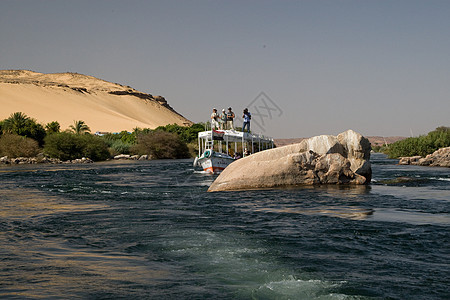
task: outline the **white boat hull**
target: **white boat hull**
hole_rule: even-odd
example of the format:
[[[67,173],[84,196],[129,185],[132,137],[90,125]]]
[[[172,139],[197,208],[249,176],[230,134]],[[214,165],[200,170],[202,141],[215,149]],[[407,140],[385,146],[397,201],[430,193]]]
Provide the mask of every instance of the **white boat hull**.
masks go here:
[[[206,157],[203,155],[197,160],[197,164],[201,166],[205,172],[216,174],[221,172],[231,163],[235,160],[235,159],[230,156],[220,153],[214,152],[209,156],[211,157]]]

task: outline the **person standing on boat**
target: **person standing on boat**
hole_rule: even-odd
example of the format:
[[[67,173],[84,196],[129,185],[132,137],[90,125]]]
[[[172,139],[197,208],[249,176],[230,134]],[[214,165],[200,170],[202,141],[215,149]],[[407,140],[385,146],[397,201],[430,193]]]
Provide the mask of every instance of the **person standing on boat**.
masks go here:
[[[215,108],[213,108],[213,113],[211,115],[211,128],[214,129],[219,129],[219,125],[218,121],[219,119],[219,115],[217,113],[217,109]]]
[[[227,128],[226,124],[227,120],[227,115],[225,109],[222,109],[222,112],[220,116],[220,122],[221,128],[222,130],[226,130]]]
[[[235,115],[232,111],[232,108],[230,107],[228,108],[227,117],[227,129],[229,129],[234,130],[233,121],[234,117],[235,119]]]
[[[245,128],[247,127],[247,132],[250,133],[250,125],[251,115],[247,108],[245,108],[243,112],[243,117],[244,121],[243,123],[242,132],[245,132]]]

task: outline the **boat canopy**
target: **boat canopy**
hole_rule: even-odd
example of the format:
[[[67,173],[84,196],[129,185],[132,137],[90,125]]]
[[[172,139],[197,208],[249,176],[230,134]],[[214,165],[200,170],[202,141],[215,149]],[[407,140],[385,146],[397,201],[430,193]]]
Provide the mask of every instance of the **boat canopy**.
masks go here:
[[[226,146],[226,151],[228,154],[228,145],[231,143],[235,143],[235,152],[236,150],[236,144],[241,142],[241,145],[248,144],[250,147],[252,153],[266,149],[273,148],[274,146],[273,138],[265,136],[261,134],[257,134],[232,130],[212,130],[204,131],[198,133],[199,147],[199,157],[203,151],[207,149],[213,149],[215,144],[220,144],[219,152],[222,152],[222,145]]]
[[[210,130],[208,131],[199,132],[198,136],[200,139],[211,140],[220,140],[224,141],[227,140],[230,142],[253,142],[257,143],[260,142],[269,143],[273,143],[273,138],[265,136],[261,134],[255,134],[246,132],[242,132],[231,130]]]

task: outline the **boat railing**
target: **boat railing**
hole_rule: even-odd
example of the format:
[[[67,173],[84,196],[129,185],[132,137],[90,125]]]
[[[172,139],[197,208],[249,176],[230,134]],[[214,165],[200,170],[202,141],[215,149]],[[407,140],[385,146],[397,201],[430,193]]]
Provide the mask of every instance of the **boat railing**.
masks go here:
[[[211,122],[210,121],[206,121],[205,124],[205,131],[208,131],[212,129]]]
[[[253,141],[255,142],[260,141],[269,142],[273,142],[273,138],[265,135],[263,134],[251,132],[251,133],[233,130],[225,130],[217,129],[217,132],[224,132],[225,135],[234,140],[239,139],[239,141]],[[213,138],[213,131],[210,129],[202,132],[202,134],[199,133],[199,138],[201,139],[208,140],[212,140]]]
[[[213,141],[211,140],[207,140],[205,143],[205,150],[209,149],[211,150],[213,146]]]

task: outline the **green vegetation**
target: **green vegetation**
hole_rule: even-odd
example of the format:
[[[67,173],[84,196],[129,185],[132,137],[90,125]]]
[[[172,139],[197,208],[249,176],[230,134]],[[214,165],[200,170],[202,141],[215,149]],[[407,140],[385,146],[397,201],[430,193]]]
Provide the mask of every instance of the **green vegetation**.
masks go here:
[[[90,129],[88,125],[86,125],[84,121],[80,120],[78,121],[74,121],[74,124],[69,127],[72,132],[79,135],[82,134],[86,134],[90,132]]]
[[[111,155],[114,156],[120,154],[131,154],[130,149],[136,142],[136,134],[137,136],[136,130],[132,133],[125,131],[123,131],[117,134],[109,133],[102,137],[107,144],[109,148]]]
[[[390,158],[394,158],[414,156],[420,156],[424,157],[427,155],[432,153],[440,148],[449,147],[450,145],[450,127],[441,126],[430,132],[426,135],[417,137],[413,137],[402,140],[394,143],[382,148],[382,152],[386,153]]]
[[[136,128],[131,132],[123,131],[119,133],[110,133],[103,136],[91,135],[89,126],[83,120],[75,121],[66,131],[62,132],[60,124],[56,121],[41,125],[35,120],[20,112],[16,112],[6,119],[0,122],[0,156],[17,157],[32,157],[42,153],[48,157],[60,159],[64,161],[85,157],[97,161],[105,160],[119,154],[130,154],[149,155],[155,159],[178,158],[186,158],[195,156],[198,151],[197,138],[198,132],[204,131],[204,124],[200,123],[187,127],[172,124],[159,127],[153,130]]]
[[[384,146],[376,145],[377,146],[372,145],[372,147],[371,145],[372,151],[376,152],[380,152],[384,151]]]
[[[95,161],[105,160],[109,158],[110,155],[108,150],[108,146],[102,138],[88,134],[83,135],[79,134],[74,134],[67,132],[49,134],[45,139],[44,154],[54,158],[57,158],[63,160],[71,160],[84,157],[89,158]]]
[[[110,152],[112,156],[115,156],[121,154],[130,154],[130,148],[134,145],[120,140],[115,140],[117,141],[113,141],[109,146]]]
[[[171,124],[164,126],[160,126],[155,129],[155,131],[163,131],[167,132],[176,133],[185,143],[189,143],[197,140],[198,134],[200,132],[205,130],[205,125],[202,123],[197,123],[190,126],[188,127],[175,124]]]
[[[17,157],[32,157],[42,152],[49,157],[65,160],[71,160],[84,157],[89,158],[95,161],[105,160],[119,154],[127,154],[150,155],[153,159],[186,158],[195,156],[198,151],[197,137],[199,132],[204,130],[206,124],[198,123],[188,127],[172,124],[158,127],[153,130],[136,128],[131,132],[123,131],[119,133],[110,133],[100,137],[90,134],[90,128],[83,120],[75,121],[68,131],[61,132],[60,124],[56,121],[48,123],[44,126],[40,124],[34,119],[21,112],[17,112],[10,115],[10,117],[0,122],[0,156]],[[425,156],[441,148],[450,146],[450,127],[441,126],[423,136],[408,138],[386,146],[375,149],[384,152],[391,158],[396,158],[404,156]]]
[[[45,129],[47,134],[58,133],[60,132],[60,126],[59,122],[55,121],[48,123],[45,125]]]
[[[36,120],[31,118],[20,112],[17,112],[10,115],[10,117],[2,121],[2,126],[1,124],[2,132],[5,133],[14,134],[34,139],[38,142],[39,146],[42,146],[46,133],[44,127],[40,124],[38,124]]]
[[[40,149],[37,141],[33,140],[33,139],[22,136],[15,134],[11,134],[7,133],[0,136],[0,156],[17,157],[33,157],[38,154]]]
[[[181,138],[181,137],[174,133],[156,130],[151,132],[139,134],[137,137],[137,143],[133,147],[133,152],[140,155],[146,154],[150,154],[152,158],[159,159],[176,158],[189,158],[190,156],[188,148],[185,142]]]

